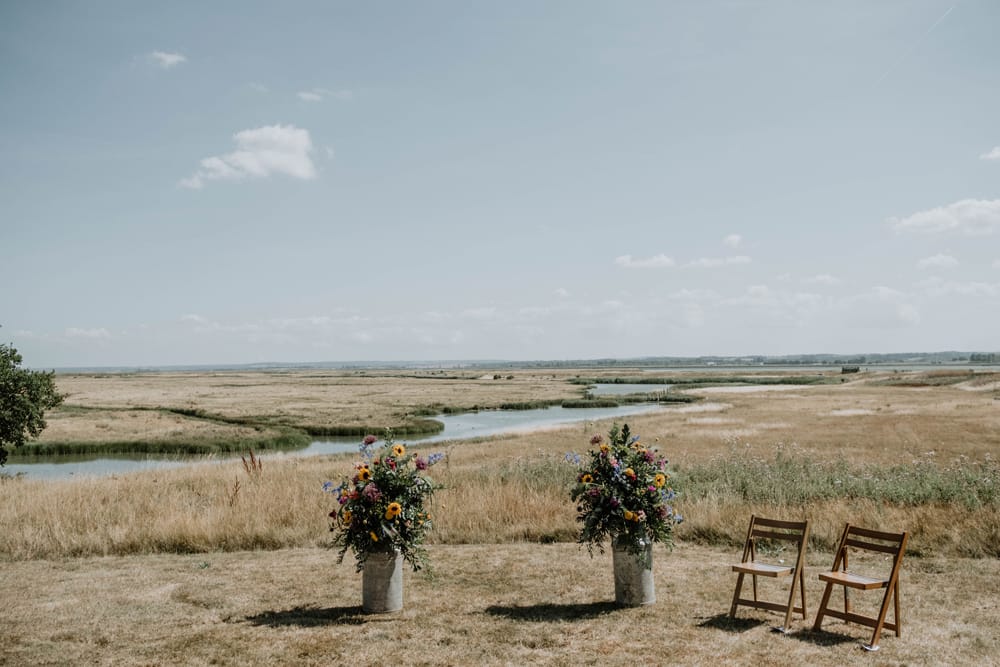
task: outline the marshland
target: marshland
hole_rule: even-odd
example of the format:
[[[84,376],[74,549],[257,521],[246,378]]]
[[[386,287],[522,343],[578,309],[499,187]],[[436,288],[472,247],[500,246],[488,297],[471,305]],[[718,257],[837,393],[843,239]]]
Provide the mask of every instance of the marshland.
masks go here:
[[[789,635],[770,633],[778,615],[742,610],[735,621],[726,617],[735,581],[731,573],[751,514],[813,520],[805,583],[812,615],[821,591],[816,574],[829,566],[844,521],[912,533],[901,580],[903,637],[885,633],[876,664],[986,664],[1000,660],[1000,461],[1000,373],[983,370],[734,373],[646,372],[618,368],[479,371],[284,371],[59,375],[56,381],[66,403],[49,414],[49,426],[34,446],[47,453],[216,452],[216,458],[168,470],[53,481],[0,477],[0,555],[7,575],[0,614],[7,631],[0,664],[318,664],[338,660],[427,664],[871,664],[874,659],[857,648],[869,631],[835,621],[812,633],[812,618],[797,618]],[[588,401],[586,388],[597,383],[641,384],[652,392],[626,400],[661,399],[656,410],[623,418],[648,446],[666,454],[685,520],[676,530],[674,547],[656,546],[654,566],[658,603],[647,608],[615,608],[609,554],[590,555],[576,543],[575,512],[567,493],[578,471],[565,455],[587,451],[591,434],[608,432],[610,419],[464,441],[448,440],[411,447],[447,455],[431,472],[440,489],[435,497],[430,572],[406,573],[406,606],[401,614],[371,617],[360,614],[360,578],[349,558],[338,565],[327,525],[333,500],[321,486],[352,471],[356,454],[297,457],[285,452],[324,434],[360,435],[390,427],[404,443],[407,435],[434,430],[434,414]]]

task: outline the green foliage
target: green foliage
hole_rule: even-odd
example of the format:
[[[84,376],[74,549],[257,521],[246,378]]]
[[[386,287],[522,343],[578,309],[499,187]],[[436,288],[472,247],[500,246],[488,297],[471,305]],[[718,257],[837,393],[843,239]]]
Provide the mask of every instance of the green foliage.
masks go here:
[[[56,390],[52,372],[32,371],[20,368],[22,358],[15,348],[6,344],[0,344],[0,465],[5,464],[8,454],[8,446],[15,448],[22,446],[29,439],[37,437],[46,426],[45,411],[61,404],[63,398]]]
[[[365,460],[356,464],[354,474],[336,486],[327,481],[323,489],[337,497],[337,508],[329,513],[335,546],[340,547],[339,562],[350,548],[355,554],[359,572],[371,553],[397,550],[415,571],[427,564],[427,555],[423,545],[427,532],[433,524],[426,506],[434,492],[434,484],[423,472],[445,455],[436,454],[426,458],[413,454],[406,454],[405,446],[393,442],[391,431],[387,431],[383,447],[377,452],[373,452],[376,436],[366,436],[360,447]]]
[[[673,527],[683,519],[671,507],[676,494],[668,483],[667,460],[642,445],[637,436],[633,437],[626,423],[620,429],[616,423],[610,431],[607,442],[598,434],[591,439],[591,445],[598,447],[588,452],[586,462],[573,453],[566,458],[582,467],[571,493],[572,500],[577,503],[577,519],[582,525],[578,541],[592,551],[594,546],[602,547],[606,538],[638,555],[643,555],[645,544],[649,542],[671,543]]]
[[[901,506],[954,504],[973,509],[1000,507],[1000,465],[991,461],[940,467],[926,460],[896,465],[851,465],[846,462],[822,463],[803,456],[780,452],[771,460],[733,456],[690,468],[682,473],[687,499],[692,502],[709,497],[734,497],[748,503],[767,503],[777,505],[800,506],[816,501],[844,498],[875,500]]]

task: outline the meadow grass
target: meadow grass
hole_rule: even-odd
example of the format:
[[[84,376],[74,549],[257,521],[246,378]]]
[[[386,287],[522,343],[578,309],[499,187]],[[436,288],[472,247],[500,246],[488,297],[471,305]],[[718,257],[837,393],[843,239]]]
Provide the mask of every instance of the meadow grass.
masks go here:
[[[993,595],[1000,570],[1000,482],[996,454],[1000,449],[1000,413],[991,392],[961,383],[915,387],[879,385],[864,379],[773,393],[719,393],[698,403],[674,405],[628,419],[633,431],[672,460],[672,481],[682,494],[676,506],[686,519],[675,531],[675,549],[656,548],[657,605],[639,609],[616,609],[611,602],[610,554],[589,556],[575,542],[577,527],[567,490],[579,470],[565,460],[566,452],[586,450],[591,433],[607,433],[609,421],[465,442],[411,447],[447,454],[429,473],[442,488],[435,497],[429,546],[434,578],[407,574],[406,610],[391,617],[364,617],[359,610],[359,583],[352,561],[336,566],[326,516],[334,503],[321,484],[350,473],[355,455],[298,458],[275,453],[178,469],[50,482],[0,477],[0,556],[8,577],[0,614],[9,638],[0,648],[0,664],[317,664],[337,660],[415,664],[871,664],[856,645],[870,634],[865,629],[834,622],[815,634],[798,618],[789,637],[768,633],[774,614],[749,611],[733,622],[726,617],[734,583],[727,564],[737,559],[750,514],[812,519],[807,586],[812,613],[820,591],[815,573],[828,566],[844,521],[912,533],[903,570],[903,639],[884,634],[880,658],[903,664],[991,664],[1000,653],[1000,612]]]

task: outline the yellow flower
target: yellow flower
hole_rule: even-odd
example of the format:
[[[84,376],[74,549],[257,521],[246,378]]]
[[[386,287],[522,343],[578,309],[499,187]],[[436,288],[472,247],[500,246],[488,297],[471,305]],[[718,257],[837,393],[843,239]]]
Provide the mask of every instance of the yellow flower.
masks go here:
[[[376,542],[379,540],[378,539],[377,535],[373,532],[369,531],[371,532],[369,534],[372,541]]]
[[[624,475],[633,479],[637,476],[632,468],[627,468],[623,471]]]
[[[624,517],[626,521],[630,521],[634,520],[636,514],[628,510],[624,510]]]
[[[367,467],[363,467],[358,470],[357,476],[360,481],[368,481],[371,477],[371,471]]]
[[[343,524],[349,524],[352,519],[352,512],[349,510],[343,510],[341,517]]]
[[[400,515],[402,509],[400,503],[396,502],[391,502],[388,506],[385,513],[385,519],[390,520],[395,518]]]
[[[602,443],[600,446],[600,451],[604,453],[606,453],[610,451],[610,447],[607,443]]]
[[[403,456],[405,453],[405,447],[400,444],[395,444],[392,449],[394,456],[399,457]]]
[[[654,479],[654,483],[657,488],[661,488],[665,485],[667,477],[663,473],[658,473]]]
[[[593,479],[592,475],[588,474],[584,474],[581,479],[581,483],[587,484],[592,483]]]

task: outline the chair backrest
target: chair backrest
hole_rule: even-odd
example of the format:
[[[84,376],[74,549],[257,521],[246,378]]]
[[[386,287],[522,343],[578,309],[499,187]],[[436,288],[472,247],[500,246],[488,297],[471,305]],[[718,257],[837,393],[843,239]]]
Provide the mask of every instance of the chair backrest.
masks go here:
[[[808,537],[809,521],[788,521],[752,516],[744,548],[743,561],[756,560],[757,541],[762,540],[777,540],[795,542],[797,550],[801,552],[803,544]]]
[[[897,573],[898,564],[904,554],[908,538],[908,532],[895,533],[881,531],[854,526],[848,523],[844,529],[832,569],[837,570],[847,571],[849,565],[848,561],[851,549],[888,554],[892,557],[892,566],[890,578],[894,578]]]

